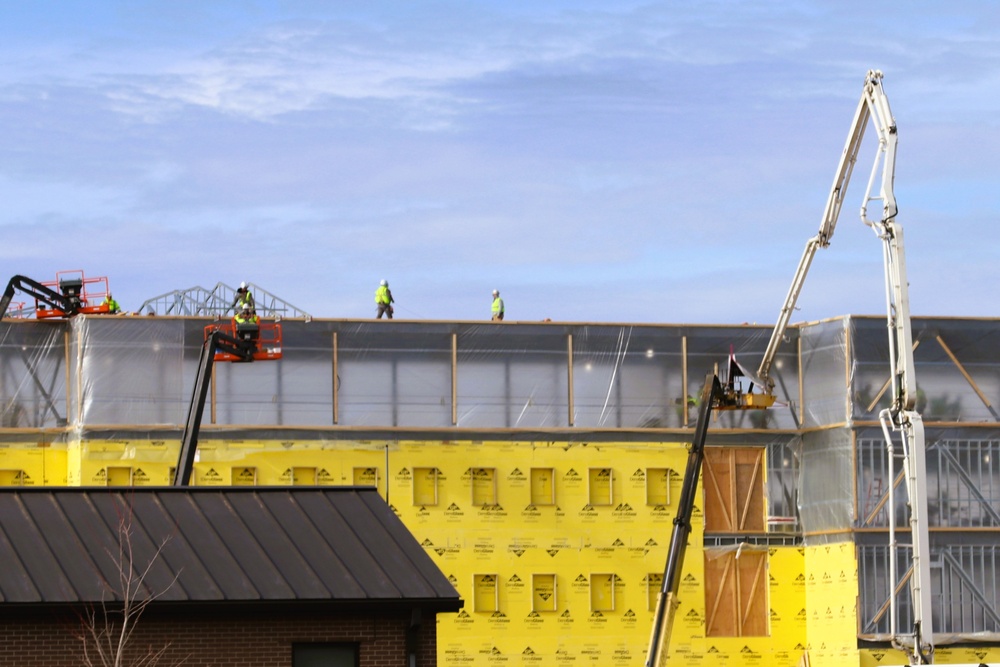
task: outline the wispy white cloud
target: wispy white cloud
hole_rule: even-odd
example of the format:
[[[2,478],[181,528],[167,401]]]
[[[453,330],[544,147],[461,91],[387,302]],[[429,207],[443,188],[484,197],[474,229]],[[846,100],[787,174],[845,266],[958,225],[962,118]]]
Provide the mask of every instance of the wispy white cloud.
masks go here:
[[[178,0],[101,11],[88,23],[85,5],[71,5],[47,33],[39,19],[1,28],[0,118],[11,131],[0,136],[0,195],[4,197],[5,262],[32,261],[43,276],[106,249],[110,237],[118,250],[107,268],[133,282],[128,301],[245,272],[247,251],[254,257],[257,282],[320,315],[367,315],[373,279],[392,277],[415,315],[461,317],[480,310],[481,293],[499,285],[520,317],[613,320],[760,321],[774,316],[803,245],[815,230],[866,69],[880,66],[900,125],[899,200],[911,237],[913,301],[932,309],[960,303],[928,278],[946,258],[964,256],[968,238],[991,239],[999,206],[991,184],[1000,156],[996,116],[1000,46],[996,12],[986,2],[915,3],[905,12],[858,1],[649,3],[395,3],[196,3]],[[816,259],[802,316],[819,317],[881,309],[880,252],[852,211],[864,185],[854,184],[833,249]],[[966,281],[988,269],[986,261],[963,264]],[[750,283],[754,293],[733,300],[730,286]],[[652,300],[671,304],[661,313],[640,306]]]

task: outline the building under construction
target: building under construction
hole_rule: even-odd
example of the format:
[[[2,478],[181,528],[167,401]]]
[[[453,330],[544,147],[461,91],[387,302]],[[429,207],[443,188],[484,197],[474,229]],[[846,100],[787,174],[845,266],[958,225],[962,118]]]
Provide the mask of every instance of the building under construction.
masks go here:
[[[728,326],[331,320],[284,318],[280,360],[215,364],[205,402],[192,485],[374,485],[460,592],[466,608],[439,617],[439,665],[643,665],[701,388],[707,374],[724,369],[731,352],[748,365],[763,356],[771,330],[765,326]],[[892,396],[884,318],[846,316],[789,326],[771,372],[778,401],[768,410],[719,412],[713,416],[670,643],[669,665],[702,665],[708,658],[726,665],[907,665],[908,657],[890,642],[912,625],[907,487],[897,455],[889,456],[879,415]],[[79,315],[69,319],[0,321],[0,484],[14,486],[169,485],[174,479],[205,337],[214,317]],[[1000,421],[1000,319],[913,318],[918,410],[925,429],[931,604],[935,664],[1000,661]]]

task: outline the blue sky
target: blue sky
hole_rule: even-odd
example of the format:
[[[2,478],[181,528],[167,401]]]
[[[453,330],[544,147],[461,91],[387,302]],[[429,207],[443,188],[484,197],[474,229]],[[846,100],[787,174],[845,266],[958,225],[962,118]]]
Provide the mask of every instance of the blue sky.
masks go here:
[[[900,131],[895,190],[906,242],[913,314],[995,317],[1000,203],[1000,6],[993,2],[598,2],[162,1],[29,3],[0,0],[0,262],[5,272],[47,281],[66,268],[106,277],[125,309],[172,290],[249,280],[317,317],[371,317],[378,280],[389,279],[401,318],[489,319],[490,290],[500,288],[511,320],[702,323],[774,322],[805,244],[816,232],[867,69],[879,69]],[[818,253],[792,321],[884,312],[881,243],[856,216],[876,149],[866,141],[831,247]]]

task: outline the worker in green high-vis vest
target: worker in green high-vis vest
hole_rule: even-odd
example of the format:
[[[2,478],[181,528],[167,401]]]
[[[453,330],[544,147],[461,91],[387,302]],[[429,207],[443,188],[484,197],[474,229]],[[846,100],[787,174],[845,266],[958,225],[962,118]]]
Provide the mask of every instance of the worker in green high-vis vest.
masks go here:
[[[377,305],[377,319],[381,319],[384,313],[388,319],[393,319],[393,309],[392,304],[394,300],[388,286],[388,282],[384,279],[380,281],[380,285],[375,294],[375,301]]]
[[[491,313],[492,311],[492,321],[503,321],[505,309],[503,300],[500,298],[500,294],[498,290],[494,289],[492,293],[493,299]]]

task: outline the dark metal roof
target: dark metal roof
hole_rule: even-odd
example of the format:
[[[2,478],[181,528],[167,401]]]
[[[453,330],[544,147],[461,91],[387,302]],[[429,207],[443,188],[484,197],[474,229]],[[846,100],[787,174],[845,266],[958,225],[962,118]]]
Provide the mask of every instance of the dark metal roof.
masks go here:
[[[120,545],[131,543],[135,576],[149,566],[144,582],[146,597],[158,594],[157,603],[268,602],[386,603],[431,606],[440,611],[455,611],[463,606],[454,588],[373,487],[285,487],[217,488],[48,488],[0,490],[0,604],[78,604],[122,599],[119,573]]]

